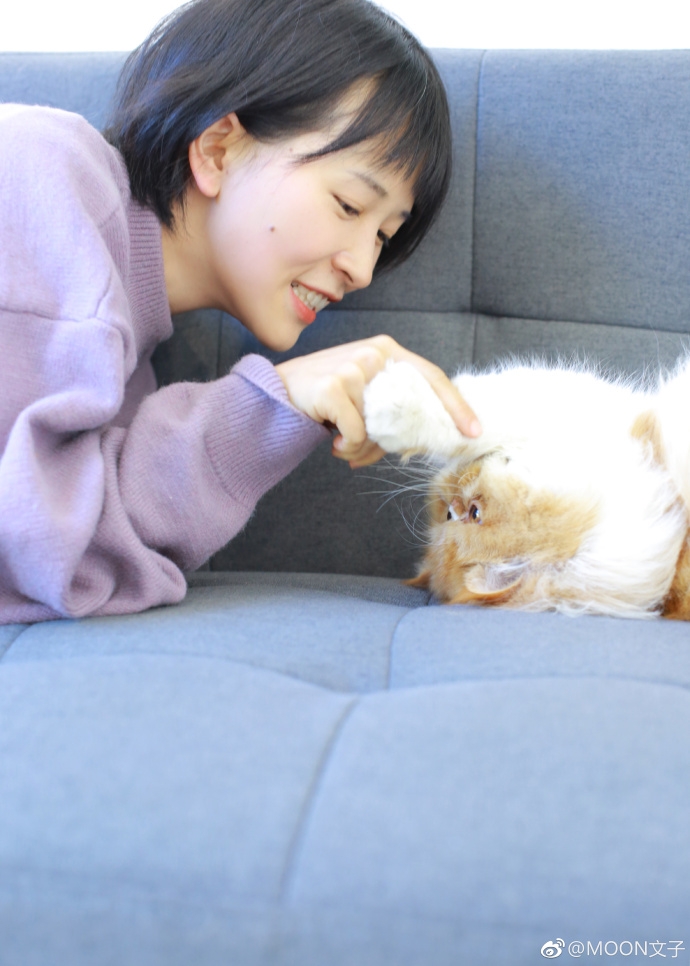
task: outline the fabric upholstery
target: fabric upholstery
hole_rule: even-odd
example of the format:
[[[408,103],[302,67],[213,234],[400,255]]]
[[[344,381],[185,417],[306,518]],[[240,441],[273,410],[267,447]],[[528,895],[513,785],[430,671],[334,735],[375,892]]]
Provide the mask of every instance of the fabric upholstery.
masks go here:
[[[477,159],[474,308],[495,315],[588,322],[687,332],[690,280],[686,271],[690,242],[682,199],[688,196],[690,180],[687,158],[690,147],[690,83],[687,52],[490,52],[484,60],[481,82]]]
[[[404,269],[381,278],[371,288],[348,299],[345,308],[324,314],[299,343],[298,352],[386,331],[450,371],[471,364],[487,366],[505,353],[592,358],[625,373],[656,365],[670,366],[688,339],[686,274],[689,244],[682,203],[689,189],[683,131],[687,131],[687,54],[469,51],[437,54],[451,96],[455,143],[455,164],[452,197],[430,239]],[[411,576],[414,556],[394,530],[395,506],[380,514],[366,484],[317,453],[308,474],[323,481],[323,497],[312,504],[313,537],[295,548],[290,529],[303,504],[301,474],[294,476],[264,502],[247,532],[244,551],[234,542],[215,559],[214,568],[281,569]],[[81,111],[96,124],[104,123],[107,101],[124,55],[4,55],[0,60],[3,98],[33,99]],[[262,349],[231,320],[217,312],[201,312],[183,320],[172,342],[158,351],[161,379],[187,377],[201,380],[224,373],[241,354]],[[319,544],[315,532],[333,528],[328,493],[339,493],[341,526],[338,543]],[[378,554],[352,537],[372,528]],[[91,73],[93,84],[80,86],[84,71]]]
[[[58,108],[82,114],[91,124],[100,129],[104,126],[120,70],[126,58],[126,53],[62,53],[58,54],[34,53],[0,53],[0,101],[36,104]]]
[[[688,345],[690,235],[686,228],[690,178],[688,166],[688,53],[441,51],[437,57],[449,90],[454,128],[455,168],[451,199],[431,234],[406,266],[376,280],[371,288],[348,298],[337,310],[324,311],[292,350],[297,353],[385,331],[451,373],[468,366],[486,367],[507,355],[588,360],[616,373],[635,374],[671,367]],[[395,507],[370,494],[362,473],[349,474],[318,451],[307,468],[288,479],[261,504],[242,541],[229,545],[212,562],[215,569],[284,569],[411,576],[415,554],[398,536]],[[262,348],[232,320],[217,313],[192,313],[179,322],[175,337],[158,351],[158,367],[162,380],[177,376],[181,362],[192,379],[224,373],[237,357]],[[311,493],[308,521],[301,518],[305,477],[320,481],[320,493]],[[307,527],[307,542],[293,538],[293,526]],[[337,540],[324,545],[317,536],[337,531]],[[338,521],[332,518],[332,493],[338,493]]]
[[[190,590],[182,604],[137,615],[0,628],[0,966],[392,966],[533,966],[548,941],[607,943],[607,962],[631,962],[623,943],[661,943],[659,958],[688,962],[690,890],[688,632],[685,624],[435,606],[427,593],[399,582],[413,573],[423,539],[419,500],[391,492],[405,477],[393,465],[352,473],[323,447],[262,501],[245,531],[211,561],[210,570],[189,575]],[[297,353],[385,330],[448,370],[490,364],[509,353],[589,358],[605,367],[639,376],[648,367],[671,366],[688,335],[688,130],[690,53],[438,51],[436,56],[449,88],[456,152],[451,198],[432,233],[408,264],[321,316],[299,342]],[[20,55],[0,54],[0,96],[75,109],[102,126],[123,55]],[[258,344],[231,317],[208,310],[176,317],[176,335],[156,352],[160,381],[215,379]],[[665,944],[684,941],[676,958]]]
[[[200,575],[182,606],[130,617],[36,625],[19,634],[3,656],[0,677],[1,712],[0,933],[8,938],[1,963],[38,963],[59,949],[61,963],[180,963],[373,964],[532,963],[549,937],[679,938],[687,922],[690,840],[686,807],[690,757],[681,736],[690,725],[687,692],[690,670],[683,624],[656,625],[655,639],[639,621],[624,636],[612,621],[422,605],[421,592],[411,591],[406,605],[354,599],[348,584],[305,576]],[[377,596],[396,595],[395,582],[378,582]]]

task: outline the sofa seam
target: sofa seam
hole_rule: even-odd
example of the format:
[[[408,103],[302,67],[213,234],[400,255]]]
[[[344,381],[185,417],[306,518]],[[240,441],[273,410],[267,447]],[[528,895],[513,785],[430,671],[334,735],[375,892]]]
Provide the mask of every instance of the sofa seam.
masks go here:
[[[349,702],[336,723],[329,738],[324,747],[295,826],[293,834],[287,848],[284,868],[280,878],[278,893],[278,907],[286,905],[303,849],[314,808],[324,781],[324,776],[333,757],[334,750],[350,717],[362,700],[358,697]]]
[[[489,319],[523,322],[536,322],[546,324],[586,325],[610,328],[620,328],[630,332],[660,333],[665,335],[676,336],[686,339],[690,338],[690,332],[678,329],[668,329],[658,325],[652,327],[632,324],[623,320],[597,319],[599,320],[566,318],[560,316],[518,315],[502,312],[492,312],[470,305],[470,308],[420,308],[390,309],[381,306],[352,308],[341,306],[336,310],[340,312],[365,313],[369,315],[381,312],[417,314],[454,316],[465,315],[473,317],[473,324],[477,323],[478,318],[483,316]]]
[[[419,608],[413,608],[398,618],[391,639],[388,678],[384,687],[363,692],[354,699],[344,712],[341,720],[343,724],[356,704],[372,695],[432,688],[446,688],[462,685],[531,681],[578,680],[615,681],[635,683],[690,692],[690,681],[685,682],[666,677],[645,677],[623,672],[596,673],[583,671],[569,673],[556,670],[517,674],[503,673],[489,675],[475,674],[463,677],[427,681],[391,686],[392,664],[390,658],[400,624]],[[53,663],[57,661],[81,660],[91,657],[102,659],[130,657],[183,658],[197,660],[216,661],[250,669],[289,680],[337,696],[345,696],[353,693],[294,674],[288,671],[222,655],[210,655],[184,651],[168,652],[139,650],[120,653],[73,655],[49,659],[35,658],[24,659],[21,663]],[[33,625],[21,629],[0,655],[0,663],[19,637]],[[336,738],[339,725],[337,724],[331,742]]]
[[[343,696],[353,694],[353,687],[344,688],[338,687],[305,677],[281,668],[275,668],[246,659],[218,654],[202,654],[187,650],[161,651],[139,649],[103,653],[91,652],[76,654],[72,653],[64,656],[40,657],[29,657],[11,663],[24,665],[33,664],[54,665],[59,662],[80,661],[92,658],[102,660],[144,657],[160,659],[175,659],[179,658],[222,663],[261,672],[317,689],[328,694]],[[15,642],[15,637],[0,655],[0,662]],[[377,688],[363,693],[364,694],[377,693],[383,689]]]
[[[398,631],[401,623],[409,617],[410,609],[398,618],[393,628],[390,638],[388,652],[388,658],[385,685],[385,690],[388,691],[392,690],[393,656]],[[419,608],[414,608],[411,610],[415,611]]]
[[[20,628],[12,639],[0,649],[0,663],[16,643],[19,638],[28,630],[31,625],[27,625]]]
[[[437,680],[396,686],[395,691],[410,691],[422,689],[443,688],[449,688],[461,685],[519,683],[533,681],[577,681],[624,682],[646,686],[660,687],[683,691],[690,692],[690,682],[680,682],[669,679],[639,677],[631,674],[617,673],[602,674],[592,673],[575,673],[544,672],[532,674],[522,673],[518,675],[472,676],[447,680]]]
[[[487,50],[483,50],[480,58],[477,76],[477,89],[475,111],[475,137],[474,164],[472,194],[472,215],[470,291],[470,312],[475,312],[476,263],[476,236],[477,214],[477,189],[480,118],[480,106],[484,66]]]

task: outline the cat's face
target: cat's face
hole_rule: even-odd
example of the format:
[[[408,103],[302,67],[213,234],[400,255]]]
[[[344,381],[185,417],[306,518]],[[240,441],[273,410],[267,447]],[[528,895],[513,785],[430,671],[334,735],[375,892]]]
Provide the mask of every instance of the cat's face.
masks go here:
[[[428,488],[430,517],[427,549],[421,574],[412,584],[429,587],[442,602],[476,602],[517,608],[646,618],[658,613],[690,620],[690,499],[684,500],[690,469],[686,420],[673,414],[686,411],[690,394],[690,364],[660,409],[655,394],[599,378],[594,372],[572,367],[510,366],[485,373],[459,373],[454,383],[476,412],[484,430],[479,438],[462,438],[437,396],[412,365],[394,362],[374,378],[365,391],[365,415],[369,434],[388,452],[425,455],[432,465],[447,460]],[[673,473],[668,466],[665,420],[672,426]]]
[[[469,463],[461,461],[441,471],[433,481],[430,492],[430,541],[418,583],[428,585],[437,597],[445,602],[462,603],[474,601],[515,606],[528,603],[531,596],[543,594],[543,587],[537,590],[540,577],[572,558],[597,520],[597,505],[589,499],[536,487],[525,479],[524,470],[502,453],[491,453]]]
[[[537,610],[554,609],[571,613],[593,613],[639,617],[663,610],[666,615],[690,619],[690,609],[664,607],[668,594],[684,602],[690,582],[690,549],[686,555],[686,567],[675,573],[687,528],[686,510],[663,469],[656,465],[644,440],[636,435],[625,447],[611,445],[609,454],[599,453],[599,462],[593,463],[587,451],[564,450],[549,459],[552,449],[499,446],[481,454],[475,442],[436,475],[429,489],[429,538],[421,575],[411,583],[428,587],[443,603],[475,603]]]

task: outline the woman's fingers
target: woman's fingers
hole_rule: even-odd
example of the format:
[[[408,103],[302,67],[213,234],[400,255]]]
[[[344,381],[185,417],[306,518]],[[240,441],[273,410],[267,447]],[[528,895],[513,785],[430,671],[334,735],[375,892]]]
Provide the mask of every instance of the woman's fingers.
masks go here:
[[[389,336],[382,335],[350,345],[361,346],[360,364],[368,382],[383,368],[388,360],[405,361],[415,366],[427,380],[453,419],[459,430],[466,436],[475,437],[481,434],[481,427],[477,416],[462,396],[457,388],[442,369],[424,358],[406,349]]]
[[[477,436],[482,432],[476,415],[444,372],[434,364],[402,347],[390,337],[383,335],[319,351],[309,355],[294,358],[276,366],[292,404],[312,419],[336,427],[338,434],[333,442],[333,454],[354,466],[364,466],[377,461],[384,454],[379,446],[368,439],[363,414],[364,388],[389,361],[406,361],[415,366],[430,384],[462,433],[467,436]]]
[[[361,445],[354,445],[350,443],[341,436],[336,436],[332,443],[332,455],[349,463],[352,469],[374,464],[385,455],[385,451],[377,444],[367,438]]]
[[[428,381],[453,419],[460,432],[466,437],[478,437],[482,431],[478,418],[472,409],[464,399],[456,387],[440,369],[440,376],[430,377]]]
[[[361,408],[364,385],[362,380],[361,388],[351,374],[332,380],[329,385],[323,388],[323,398],[319,408],[326,413],[326,421],[333,424],[347,445],[355,448],[362,445],[367,440],[367,434]]]

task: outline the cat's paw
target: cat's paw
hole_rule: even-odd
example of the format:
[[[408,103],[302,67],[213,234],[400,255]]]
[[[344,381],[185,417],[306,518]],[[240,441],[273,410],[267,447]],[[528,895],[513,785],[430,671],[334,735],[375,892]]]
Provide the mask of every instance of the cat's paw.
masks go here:
[[[367,386],[364,393],[364,414],[368,436],[387,452],[400,454],[406,457],[416,454],[450,456],[462,446],[463,438],[446,409],[427,381],[415,367],[408,363],[389,361],[386,366]]]

